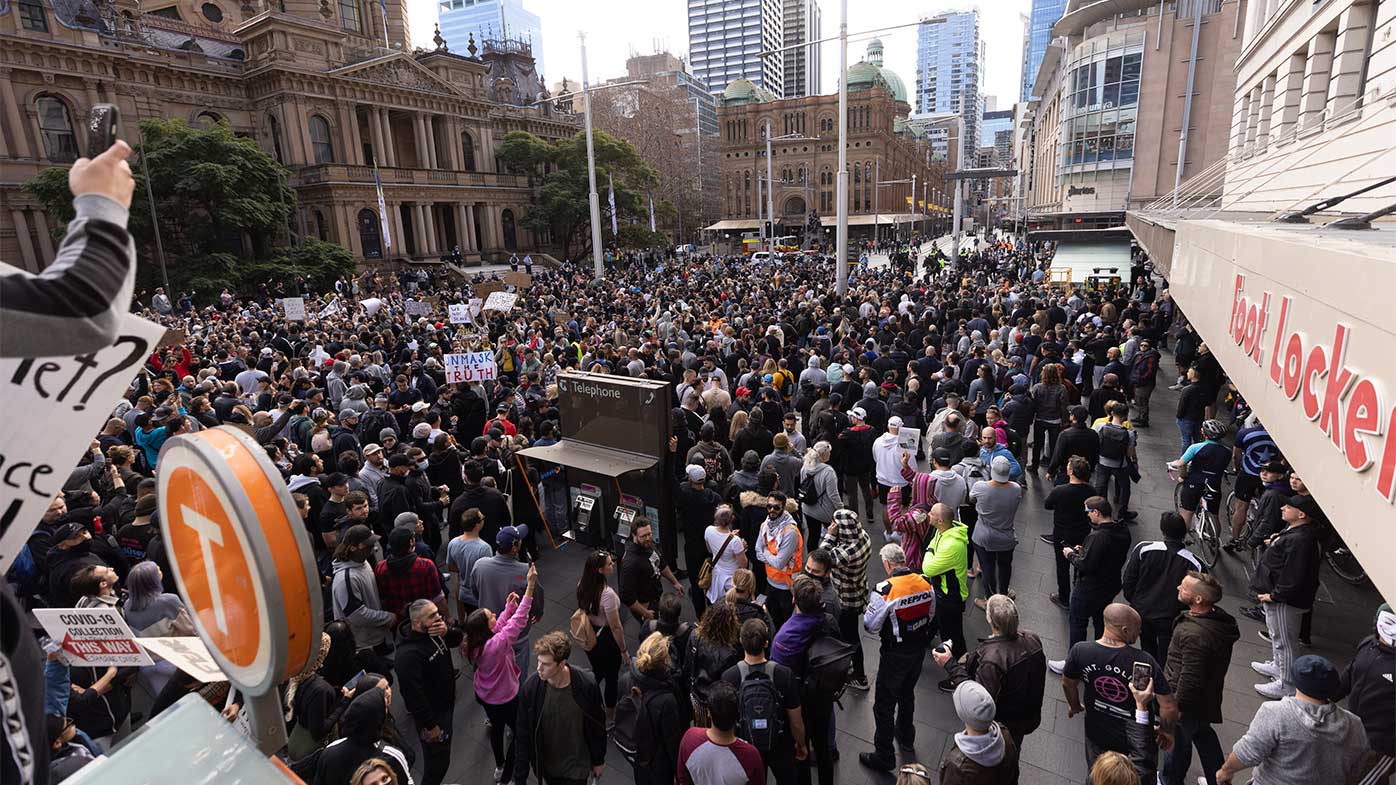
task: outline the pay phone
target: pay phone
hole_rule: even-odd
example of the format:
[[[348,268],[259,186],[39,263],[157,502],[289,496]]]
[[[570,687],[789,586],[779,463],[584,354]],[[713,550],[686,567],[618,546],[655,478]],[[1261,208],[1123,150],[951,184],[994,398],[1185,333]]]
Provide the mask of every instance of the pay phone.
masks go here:
[[[598,486],[582,483],[579,487],[573,501],[574,525],[564,536],[575,540],[579,534],[586,537],[594,536],[593,531],[600,520],[602,491]]]
[[[615,536],[622,543],[630,537],[635,519],[645,513],[645,504],[643,500],[633,495],[621,493],[619,502],[615,510],[616,525]],[[652,524],[658,521],[651,521]]]

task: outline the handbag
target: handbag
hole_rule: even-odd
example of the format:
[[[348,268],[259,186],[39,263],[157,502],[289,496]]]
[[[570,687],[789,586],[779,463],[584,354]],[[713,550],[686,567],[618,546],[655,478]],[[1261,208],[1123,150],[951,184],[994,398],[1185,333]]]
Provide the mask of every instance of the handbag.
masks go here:
[[[712,581],[712,575],[715,561],[720,561],[728,546],[736,533],[729,533],[724,541],[715,558],[711,557],[707,558],[703,563],[700,568],[697,580],[697,586],[705,591],[711,587]]]
[[[569,635],[576,644],[586,651],[591,651],[597,644],[596,630],[592,626],[585,609],[579,608],[573,612],[569,622]]]

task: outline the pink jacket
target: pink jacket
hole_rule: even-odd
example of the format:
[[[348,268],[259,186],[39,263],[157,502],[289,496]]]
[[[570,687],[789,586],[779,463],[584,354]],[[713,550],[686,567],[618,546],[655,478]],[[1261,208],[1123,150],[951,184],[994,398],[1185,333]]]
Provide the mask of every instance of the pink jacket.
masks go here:
[[[527,624],[531,608],[532,597],[526,595],[521,602],[510,601],[496,619],[495,632],[473,659],[476,669],[474,677],[474,687],[477,698],[483,703],[494,705],[502,705],[513,699],[518,693],[520,672],[513,649],[514,643]],[[469,651],[464,653],[471,660]]]

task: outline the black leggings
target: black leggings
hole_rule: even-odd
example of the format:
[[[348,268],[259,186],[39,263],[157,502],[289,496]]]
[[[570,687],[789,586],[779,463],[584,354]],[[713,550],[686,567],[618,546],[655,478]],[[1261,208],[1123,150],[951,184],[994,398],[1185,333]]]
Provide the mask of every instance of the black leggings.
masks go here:
[[[622,659],[620,649],[609,626],[605,626],[596,632],[597,643],[587,655],[598,683],[605,682],[603,695],[604,703],[607,708],[614,708],[617,701],[618,679]]]
[[[516,722],[518,699],[517,695],[507,703],[495,705],[480,701],[491,724],[489,736],[496,767],[512,769],[514,758],[514,739],[517,735]],[[505,747],[505,734],[506,728],[512,732],[507,749]]]

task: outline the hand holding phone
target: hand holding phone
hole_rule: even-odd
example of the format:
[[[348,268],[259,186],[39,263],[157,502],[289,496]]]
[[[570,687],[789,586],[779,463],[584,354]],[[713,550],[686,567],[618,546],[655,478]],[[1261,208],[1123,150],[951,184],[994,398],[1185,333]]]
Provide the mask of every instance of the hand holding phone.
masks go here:
[[[1152,680],[1153,675],[1152,670],[1152,665],[1142,662],[1134,662],[1132,669],[1132,684],[1135,690],[1144,691]]]
[[[109,149],[116,142],[119,122],[119,109],[113,104],[96,104],[89,110],[87,122],[87,158],[95,158]]]

